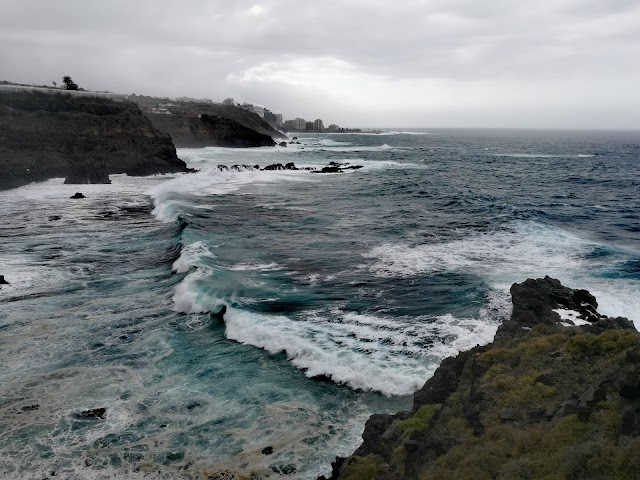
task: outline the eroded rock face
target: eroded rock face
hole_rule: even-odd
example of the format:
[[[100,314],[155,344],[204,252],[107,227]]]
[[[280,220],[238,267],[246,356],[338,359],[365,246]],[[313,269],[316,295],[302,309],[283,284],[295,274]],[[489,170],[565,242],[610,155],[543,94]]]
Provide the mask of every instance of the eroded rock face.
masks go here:
[[[182,172],[187,170],[184,162],[177,157],[175,148],[169,136],[156,129],[136,105],[91,97],[73,97],[63,94],[55,95],[32,92],[0,93],[0,189],[12,188],[30,183],[56,177],[67,177],[70,183],[107,183],[109,174],[145,175]]]
[[[610,318],[597,312],[597,301],[588,291],[566,288],[557,280],[546,277],[512,285],[513,314],[500,328],[493,343],[475,348],[444,360],[435,373],[415,395],[412,410],[394,415],[373,415],[366,424],[362,444],[352,456],[333,462],[331,479],[367,479],[534,478],[633,478],[640,466],[635,460],[640,449],[640,337],[632,323],[625,318]],[[571,323],[557,311],[575,312]]]
[[[149,114],[150,119],[154,126],[171,136],[174,143],[178,148],[200,148],[214,146],[233,148],[251,148],[277,145],[271,136],[264,134],[245,126],[233,119],[218,116],[203,114],[199,117],[195,115],[173,115]]]

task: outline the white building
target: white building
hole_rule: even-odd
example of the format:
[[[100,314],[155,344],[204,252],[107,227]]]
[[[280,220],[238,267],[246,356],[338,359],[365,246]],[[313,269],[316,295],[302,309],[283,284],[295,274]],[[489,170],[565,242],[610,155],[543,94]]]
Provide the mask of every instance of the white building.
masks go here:
[[[275,113],[276,121],[276,126],[281,127],[283,126],[283,115],[279,113],[277,113],[276,115]]]

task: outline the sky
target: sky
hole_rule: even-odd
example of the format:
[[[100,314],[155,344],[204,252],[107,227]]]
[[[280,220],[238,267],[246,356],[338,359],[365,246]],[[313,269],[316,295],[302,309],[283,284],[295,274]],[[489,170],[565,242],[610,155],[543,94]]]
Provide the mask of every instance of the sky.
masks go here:
[[[205,97],[220,101],[227,97],[265,106],[287,118],[300,117],[354,127],[640,128],[640,0],[365,0],[325,0],[321,1],[261,0],[0,0],[0,80],[48,85],[68,74],[83,88],[145,95]]]

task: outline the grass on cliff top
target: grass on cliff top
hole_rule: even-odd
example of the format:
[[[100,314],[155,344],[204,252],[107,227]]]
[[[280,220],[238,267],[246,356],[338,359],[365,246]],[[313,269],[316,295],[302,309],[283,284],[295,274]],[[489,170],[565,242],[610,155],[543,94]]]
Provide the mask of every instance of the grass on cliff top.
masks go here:
[[[640,480],[640,438],[620,437],[621,414],[624,402],[615,388],[608,388],[605,400],[597,402],[590,415],[556,415],[562,403],[582,394],[585,388],[615,377],[625,366],[634,364],[640,344],[640,335],[632,331],[610,330],[598,335],[586,334],[577,329],[539,326],[530,331],[527,338],[504,341],[467,362],[456,392],[442,405],[423,405],[411,418],[395,422],[381,438],[381,455],[353,457],[347,461],[340,478],[350,480],[416,478],[422,480],[603,480],[607,479]],[[442,445],[443,454],[437,457],[432,448],[415,455],[416,444]],[[481,423],[481,431],[471,427],[473,422]],[[478,417],[468,416],[475,409]],[[536,418],[531,416],[536,412],[543,412]]]
[[[108,115],[121,113],[127,104],[116,102],[108,98],[103,97],[81,96],[74,96],[68,93],[61,93],[50,94],[39,92],[14,92],[0,94],[0,105],[17,110],[29,112],[43,111],[56,113],[61,112],[80,112],[98,115]]]

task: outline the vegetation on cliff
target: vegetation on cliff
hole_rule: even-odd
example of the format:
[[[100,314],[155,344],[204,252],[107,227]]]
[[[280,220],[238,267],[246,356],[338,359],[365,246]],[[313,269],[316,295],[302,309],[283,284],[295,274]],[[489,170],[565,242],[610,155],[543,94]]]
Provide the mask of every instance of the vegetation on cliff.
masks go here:
[[[549,277],[514,285],[512,291],[514,310],[510,321],[500,328],[494,344],[473,349],[445,360],[435,374],[415,396],[413,410],[392,416],[374,415],[368,422],[363,436],[364,442],[353,456],[336,462],[332,478],[355,480],[376,479],[464,480],[587,479],[640,479],[640,336],[629,320],[598,315],[596,300],[587,291],[568,289]],[[592,316],[582,315],[584,325],[576,326],[561,317],[555,309],[588,310]]]
[[[0,93],[0,189],[11,188],[56,177],[67,177],[79,182],[89,183],[96,178],[108,181],[108,174],[125,173],[129,175],[145,175],[186,171],[186,164],[178,158],[170,137],[154,127],[135,104],[115,102],[109,99],[83,96],[79,97],[68,94],[48,94],[36,92]]]

